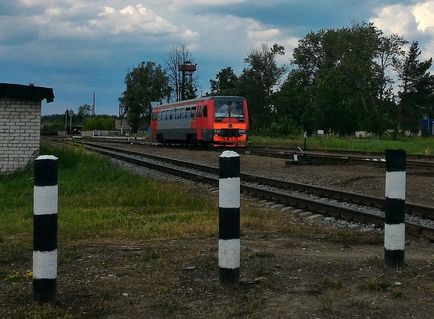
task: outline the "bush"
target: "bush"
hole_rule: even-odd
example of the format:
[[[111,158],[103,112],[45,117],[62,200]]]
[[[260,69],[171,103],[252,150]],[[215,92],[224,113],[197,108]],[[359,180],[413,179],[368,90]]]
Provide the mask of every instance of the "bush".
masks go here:
[[[46,124],[42,126],[41,131],[41,135],[48,136],[50,136],[57,135],[59,130],[64,130],[64,128],[60,126],[52,124]]]
[[[101,115],[97,116],[94,116],[86,118],[85,119],[83,125],[83,129],[86,130],[92,130],[96,129],[101,130],[113,130],[115,127],[115,117],[106,115]]]

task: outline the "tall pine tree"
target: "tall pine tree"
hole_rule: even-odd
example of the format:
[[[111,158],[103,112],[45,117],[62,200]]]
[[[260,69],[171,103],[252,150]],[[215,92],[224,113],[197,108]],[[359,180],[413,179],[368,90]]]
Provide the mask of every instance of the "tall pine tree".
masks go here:
[[[400,129],[417,132],[419,120],[426,116],[429,116],[432,110],[433,90],[433,77],[428,70],[432,64],[432,58],[424,61],[419,61],[419,57],[421,53],[418,42],[414,40],[400,68],[399,77],[402,81],[401,88],[399,95],[400,100],[398,110],[397,124]]]

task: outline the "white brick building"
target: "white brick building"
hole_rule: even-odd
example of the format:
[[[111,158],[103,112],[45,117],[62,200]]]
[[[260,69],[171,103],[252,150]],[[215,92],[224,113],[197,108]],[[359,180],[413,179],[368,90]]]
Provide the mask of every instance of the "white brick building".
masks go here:
[[[53,89],[49,88],[39,87],[14,84],[0,83],[0,174],[9,173],[26,166],[39,152],[40,136],[41,102],[44,99],[51,103],[54,99]]]

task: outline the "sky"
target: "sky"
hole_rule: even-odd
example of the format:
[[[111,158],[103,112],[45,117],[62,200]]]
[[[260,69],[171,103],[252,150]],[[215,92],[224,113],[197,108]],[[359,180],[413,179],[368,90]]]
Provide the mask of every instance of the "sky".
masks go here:
[[[29,84],[53,88],[55,96],[54,102],[48,104],[43,101],[42,114],[64,113],[66,109],[77,110],[80,105],[91,104],[96,93],[96,114],[118,114],[119,98],[125,89],[124,78],[129,71],[143,61],[152,61],[165,67],[171,48],[183,44],[189,49],[197,65],[196,75],[199,82],[198,95],[209,92],[209,82],[223,68],[232,67],[238,76],[246,66],[244,59],[252,50],[259,49],[264,42],[270,46],[274,43],[284,46],[286,54],[278,59],[280,64],[289,64],[298,41],[311,31],[318,31],[322,29],[347,27],[356,22],[372,22],[386,34],[397,33],[403,36],[409,41],[419,41],[423,59],[434,57],[434,0],[259,0],[53,0],[15,0],[0,2],[0,82],[6,83]]]

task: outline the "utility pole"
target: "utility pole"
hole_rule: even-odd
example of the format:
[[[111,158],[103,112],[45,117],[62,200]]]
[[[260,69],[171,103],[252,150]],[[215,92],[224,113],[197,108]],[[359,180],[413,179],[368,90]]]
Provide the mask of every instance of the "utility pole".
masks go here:
[[[66,109],[65,116],[65,134],[68,134],[67,127],[68,129],[68,118],[69,114],[68,111],[69,113],[68,109]]]
[[[72,135],[72,121],[73,111],[71,108],[69,115],[70,124],[69,129],[70,134]]]
[[[97,93],[93,92],[93,97],[92,112],[92,116],[95,116],[96,114],[96,94]]]

